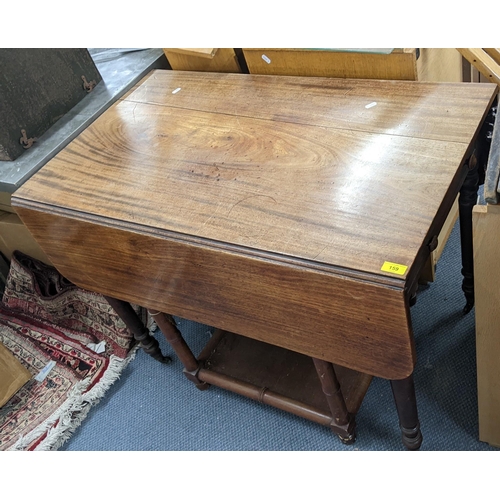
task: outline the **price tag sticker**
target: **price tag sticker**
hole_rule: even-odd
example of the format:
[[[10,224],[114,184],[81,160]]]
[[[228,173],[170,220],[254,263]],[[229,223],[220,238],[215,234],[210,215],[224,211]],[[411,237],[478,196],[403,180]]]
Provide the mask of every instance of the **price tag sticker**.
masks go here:
[[[381,269],[383,271],[388,272],[393,274],[402,275],[407,271],[408,266],[403,265],[386,261],[382,266]]]
[[[48,374],[56,364],[56,362],[52,360],[47,363],[34,378],[39,382],[43,382]]]

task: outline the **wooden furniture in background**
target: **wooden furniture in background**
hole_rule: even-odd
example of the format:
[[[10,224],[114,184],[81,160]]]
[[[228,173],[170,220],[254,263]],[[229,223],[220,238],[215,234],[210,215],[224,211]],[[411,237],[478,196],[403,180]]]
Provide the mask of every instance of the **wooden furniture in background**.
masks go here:
[[[203,57],[209,59],[213,59],[218,50],[217,48],[174,48],[172,49],[163,49],[166,51],[168,50],[169,52],[174,53],[188,55],[188,56]]]
[[[478,400],[479,430],[479,439],[494,446],[500,447],[500,285],[500,270],[498,264],[500,256],[500,205],[487,204],[474,207],[473,217],[474,223],[474,264],[476,299],[476,345]]]
[[[51,266],[50,260],[40,247],[27,228],[16,213],[6,212],[0,211],[0,251],[10,263],[12,255],[15,250],[21,250],[27,254]]]
[[[476,323],[476,342],[479,432],[479,439],[500,448],[500,265],[500,199],[499,195],[500,159],[500,127],[497,121],[494,127],[484,189],[486,205],[475,205],[473,212],[473,224],[474,264],[476,299],[475,319]]]
[[[496,48],[490,48],[486,49],[478,48],[458,48],[457,51],[489,81],[498,85],[500,85],[500,49]]]
[[[420,53],[417,59],[417,67],[416,80],[421,81],[446,82],[463,82],[463,60],[460,54],[454,48],[419,48]]]
[[[353,442],[356,412],[372,375],[391,380],[404,443],[410,449],[420,448],[421,439],[413,381],[416,356],[409,308],[418,287],[418,277],[460,189],[474,200],[474,185],[465,181],[475,174],[468,164],[478,131],[497,91],[494,85],[430,83],[164,71],[155,71],[134,91],[110,108],[16,192],[11,203],[59,271],[77,285],[120,300],[147,306],[183,364],[186,376],[202,389],[213,383],[329,426],[344,441]],[[200,357],[195,358],[169,314],[216,327],[221,330]],[[310,383],[307,388],[280,380],[288,377]],[[270,385],[262,368],[274,374]],[[268,357],[259,354],[268,348],[275,352]]]
[[[453,49],[418,49],[412,48],[394,49],[389,53],[378,53],[362,49],[351,49],[347,52],[340,49],[274,49],[244,48],[243,51],[250,73],[263,74],[336,77],[341,78],[358,78],[433,81],[461,82],[462,74],[461,56]]]
[[[0,408],[12,398],[32,377],[32,375],[28,369],[15,357],[13,353],[0,342]]]
[[[0,211],[7,212],[15,213],[15,210],[12,208],[11,203],[11,193],[1,192],[0,190]]]
[[[240,64],[233,48],[203,49],[188,49],[164,48],[163,50],[172,70],[197,71],[212,72],[235,73],[242,73]]]

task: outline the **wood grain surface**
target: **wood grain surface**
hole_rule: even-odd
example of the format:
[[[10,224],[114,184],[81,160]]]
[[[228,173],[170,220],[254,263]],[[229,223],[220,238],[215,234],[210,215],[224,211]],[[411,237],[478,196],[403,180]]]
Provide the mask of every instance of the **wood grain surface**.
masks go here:
[[[200,323],[206,324],[370,374],[387,378],[404,378],[414,370],[415,358],[404,290],[395,283],[382,285],[369,284],[358,279],[342,277],[322,266],[307,268],[264,255],[259,256],[209,245],[205,242],[194,243],[143,228],[138,230],[125,224],[120,228],[106,226],[91,220],[87,221],[25,208],[18,208],[20,215],[62,274],[81,287]]]
[[[184,52],[180,52],[181,49],[168,49],[162,49],[172,69],[175,70],[186,71],[236,73],[241,73],[241,69],[234,49],[228,48],[210,49],[215,51],[211,57],[206,57],[206,55],[196,55],[193,53],[189,54]]]
[[[162,49],[166,52],[169,52],[181,54],[198,57],[204,57],[210,59],[214,57],[217,52],[218,48],[166,48]]]
[[[498,48],[483,48],[483,49],[496,63],[500,65],[500,49]]]
[[[155,71],[133,92],[126,97],[126,101],[194,110],[198,112],[254,118],[294,124],[343,129],[353,133],[360,131],[409,137],[469,143],[478,118],[484,113],[484,102],[490,100],[495,87],[488,85],[465,86],[461,83],[454,83],[355,80],[329,78],[285,77],[266,75],[205,74],[201,75],[190,72]],[[377,105],[366,109],[374,101]],[[171,93],[178,88],[182,89],[175,94]]]
[[[457,82],[462,81],[462,58],[455,48],[421,48],[417,59],[417,49],[413,48],[403,49],[395,49],[389,54],[365,53],[361,52],[321,49],[265,49],[243,49],[250,73],[257,74],[291,75],[302,76],[323,76],[344,78],[392,79],[396,80]],[[499,49],[484,49],[494,51]]]
[[[479,439],[495,446],[500,447],[500,318],[500,267],[498,266],[500,242],[500,205],[476,205],[473,212],[474,259],[475,287],[475,311],[478,403],[479,427]]]
[[[495,87],[380,82],[297,79],[248,75],[206,75],[157,71],[137,90],[104,114],[19,190],[16,197],[95,216],[189,235],[237,246],[384,276],[381,267],[386,260],[410,267],[427,238],[430,226],[453,182],[459,182],[459,168],[493,93]],[[365,105],[376,101],[377,105],[367,109]],[[408,101],[415,111],[407,110]]]
[[[418,272],[428,256],[430,238],[438,234],[463,180],[469,147],[496,93],[496,85],[450,84],[156,71],[136,89],[102,115],[16,192],[11,203],[62,274],[82,287],[253,338],[370,374],[393,379],[404,378],[413,372],[415,356],[408,309],[409,296]],[[409,268],[399,276],[380,269],[386,260]]]
[[[243,51],[250,73],[257,74],[346,78],[392,79],[403,80],[417,80],[417,73],[415,49],[395,49],[389,54],[379,54],[371,52],[362,52],[322,49],[257,48],[244,48]]]

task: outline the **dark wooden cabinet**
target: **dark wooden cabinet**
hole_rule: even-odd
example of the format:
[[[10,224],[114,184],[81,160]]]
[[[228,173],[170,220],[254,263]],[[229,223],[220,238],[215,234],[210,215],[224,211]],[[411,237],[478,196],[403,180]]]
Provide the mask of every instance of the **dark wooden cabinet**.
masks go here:
[[[35,143],[38,138],[80,101],[102,80],[101,76],[87,49],[74,48],[64,49],[24,49],[0,49],[0,160],[14,160]]]

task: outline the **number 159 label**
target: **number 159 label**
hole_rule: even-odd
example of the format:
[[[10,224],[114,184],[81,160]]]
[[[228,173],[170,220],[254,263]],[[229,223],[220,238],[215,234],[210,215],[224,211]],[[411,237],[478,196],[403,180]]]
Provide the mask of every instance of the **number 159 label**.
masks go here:
[[[399,275],[403,275],[406,271],[408,267],[408,266],[403,265],[386,261],[382,266],[381,269],[383,271]]]

